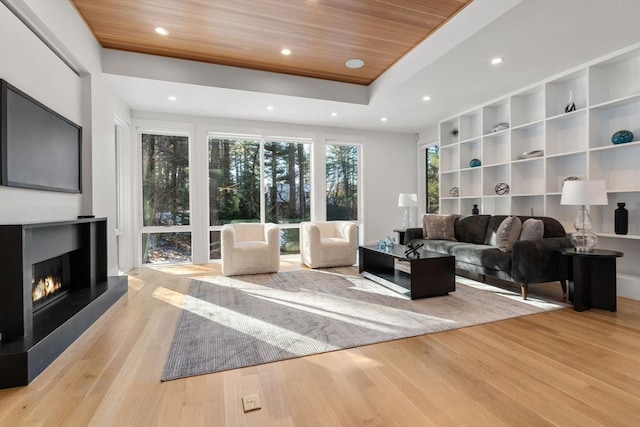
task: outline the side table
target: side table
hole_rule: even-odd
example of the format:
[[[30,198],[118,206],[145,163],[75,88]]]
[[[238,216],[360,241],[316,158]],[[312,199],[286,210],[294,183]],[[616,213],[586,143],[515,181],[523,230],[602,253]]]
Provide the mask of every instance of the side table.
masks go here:
[[[616,258],[624,256],[623,252],[599,249],[595,249],[591,252],[577,252],[574,248],[557,249],[568,260],[569,284],[569,301],[573,302],[574,310],[583,311],[592,308],[604,309],[612,311],[617,311],[616,270]]]
[[[402,245],[406,244],[405,243],[404,241],[405,237],[405,234],[406,230],[404,229],[394,229],[392,230],[398,234],[398,241],[395,243]]]

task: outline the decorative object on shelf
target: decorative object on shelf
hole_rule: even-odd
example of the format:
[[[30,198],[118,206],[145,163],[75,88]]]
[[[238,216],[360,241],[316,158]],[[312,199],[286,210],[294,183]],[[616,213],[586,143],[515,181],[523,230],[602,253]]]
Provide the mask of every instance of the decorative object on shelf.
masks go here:
[[[470,167],[477,167],[481,166],[481,160],[476,158],[473,158],[469,163]]]
[[[459,130],[457,128],[453,128],[450,132],[450,133],[452,136],[452,142],[457,142],[458,134],[459,134]]]
[[[560,205],[577,205],[581,206],[577,213],[574,223],[577,232],[571,235],[570,239],[577,252],[592,252],[598,241],[597,237],[592,231],[592,225],[590,216],[586,206],[589,205],[607,205],[608,203],[605,182],[602,180],[594,180],[590,181],[567,181],[563,187]]]
[[[504,195],[509,194],[510,190],[510,186],[506,183],[502,182],[503,183],[498,183],[495,187],[495,193],[499,195]]]
[[[509,127],[509,123],[505,122],[502,122],[495,125],[490,129],[490,133],[493,133],[508,129]]]
[[[624,235],[628,234],[628,212],[625,208],[626,203],[622,202],[617,203],[618,208],[614,211],[614,228],[615,234]]]
[[[611,140],[614,145],[625,143],[632,142],[634,138],[634,136],[632,132],[628,130],[620,130],[616,132],[612,136]]]
[[[523,152],[519,157],[519,159],[527,159],[541,157],[544,155],[544,150],[535,150],[531,151]]]
[[[573,97],[572,90],[570,90],[569,98],[569,102],[566,106],[564,111],[566,112],[564,113],[568,113],[576,110],[576,107],[574,102],[573,101]]]
[[[581,178],[574,176],[569,176],[563,180],[562,187],[563,189],[566,182],[575,181],[580,181],[581,179]]]
[[[472,209],[471,212],[474,215],[478,215],[479,213],[478,205],[476,204],[474,204]]]
[[[404,207],[405,209],[403,219],[403,223],[402,227],[405,229],[415,227],[415,221],[414,208],[417,208],[418,204],[418,198],[417,194],[413,193],[400,193],[398,200],[398,207]]]
[[[449,193],[451,197],[459,197],[459,188],[455,186],[453,188],[452,186],[449,192]]]

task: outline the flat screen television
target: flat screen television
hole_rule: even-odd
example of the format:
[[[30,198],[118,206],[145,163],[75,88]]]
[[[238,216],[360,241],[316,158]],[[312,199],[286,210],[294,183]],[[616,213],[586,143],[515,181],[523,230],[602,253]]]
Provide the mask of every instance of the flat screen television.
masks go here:
[[[6,186],[74,193],[81,193],[81,158],[82,128],[0,78],[0,184]]]

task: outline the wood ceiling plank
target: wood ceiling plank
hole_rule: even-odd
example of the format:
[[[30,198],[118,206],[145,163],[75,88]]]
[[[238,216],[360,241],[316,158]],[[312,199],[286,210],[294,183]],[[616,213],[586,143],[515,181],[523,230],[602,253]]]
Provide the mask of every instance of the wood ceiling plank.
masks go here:
[[[218,0],[214,2],[202,0],[71,0],[103,47],[191,60],[361,84],[369,84],[415,46],[468,4],[471,0],[331,0],[284,1],[280,0]],[[344,67],[345,60],[359,58],[365,61],[365,67],[355,70]],[[157,25],[167,28],[171,34],[167,37],[159,36],[152,31]],[[292,49],[293,55],[284,58],[279,51],[285,47]]]

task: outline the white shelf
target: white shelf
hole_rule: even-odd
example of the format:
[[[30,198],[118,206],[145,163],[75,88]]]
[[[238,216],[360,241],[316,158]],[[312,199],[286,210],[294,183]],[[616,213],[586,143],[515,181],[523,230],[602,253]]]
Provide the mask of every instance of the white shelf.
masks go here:
[[[595,234],[599,237],[605,237],[622,239],[639,240],[640,240],[640,235],[628,235],[630,234],[625,235],[609,233],[597,233]]]
[[[610,242],[619,241],[635,244],[640,238],[640,42],[621,52],[574,69],[465,112],[440,122],[441,148],[441,180],[443,212],[469,215],[472,204],[478,204],[482,214],[503,214],[546,215],[558,219],[569,233],[574,231],[573,222],[577,207],[560,205],[563,182],[568,177],[605,180],[608,192],[609,205],[590,207],[595,232]],[[625,202],[629,213],[629,235],[613,234],[613,215],[618,201]],[[634,133],[634,142],[615,145],[611,142],[612,135],[623,128]],[[510,185],[510,194],[496,196],[494,188],[499,181]],[[526,159],[519,158],[523,153],[543,149],[541,157]],[[448,187],[459,186],[460,198],[448,197]],[[493,133],[489,130],[498,123],[508,123],[510,128]],[[576,107],[574,111],[565,112],[571,92]],[[469,160],[477,157],[482,163],[480,167],[469,168]],[[448,132],[456,126],[459,130],[459,138],[452,140]]]

